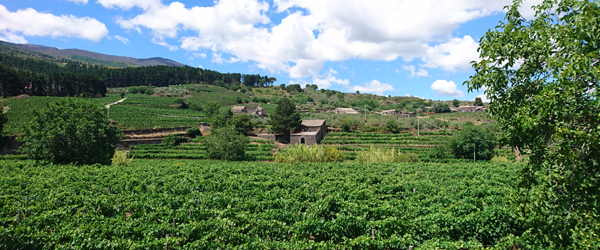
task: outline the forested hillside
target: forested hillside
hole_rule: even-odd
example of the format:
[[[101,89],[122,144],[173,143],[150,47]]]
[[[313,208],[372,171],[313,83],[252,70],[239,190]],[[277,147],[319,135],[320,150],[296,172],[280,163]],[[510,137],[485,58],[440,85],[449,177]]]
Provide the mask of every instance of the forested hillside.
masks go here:
[[[159,87],[195,83],[215,84],[220,86],[229,85],[240,86],[242,81],[247,86],[264,86],[272,83],[277,79],[258,75],[243,75],[239,73],[224,73],[185,66],[181,67],[171,66],[155,66],[135,67],[127,62],[109,61],[82,56],[72,56],[73,60],[64,58],[58,59],[52,56],[0,43],[0,92],[4,97],[25,94],[43,96],[72,96],[95,97],[105,96],[107,88],[114,87],[147,86]]]

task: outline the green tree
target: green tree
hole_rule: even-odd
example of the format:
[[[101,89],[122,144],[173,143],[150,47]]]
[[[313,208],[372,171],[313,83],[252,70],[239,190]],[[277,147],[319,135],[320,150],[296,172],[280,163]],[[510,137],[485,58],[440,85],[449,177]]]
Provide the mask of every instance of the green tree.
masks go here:
[[[536,14],[533,20],[525,20],[519,12],[522,1],[515,1],[507,10],[505,21],[494,30],[490,30],[480,41],[480,62],[472,62],[476,73],[466,82],[471,92],[483,88],[490,102],[488,112],[495,119],[503,132],[501,136],[502,142],[529,156],[529,164],[523,171],[522,187],[527,188],[515,203],[519,205],[520,217],[526,218],[524,226],[543,248],[565,249],[569,248],[578,249],[598,247],[600,231],[599,179],[600,139],[600,104],[598,80],[600,76],[600,21],[600,7],[597,1],[567,0],[557,1],[546,0],[535,8]]]
[[[232,117],[233,117],[233,113],[229,110],[225,110],[213,116],[212,120],[211,121],[211,129],[214,128],[221,128],[231,126],[230,122]]]
[[[240,133],[240,134],[249,135],[252,133],[254,126],[253,122],[248,114],[234,114],[231,118],[230,124],[236,129],[236,131]]]
[[[295,111],[295,107],[288,98],[282,98],[278,103],[275,114],[271,115],[271,119],[270,123],[272,126],[272,131],[283,134],[287,139],[293,131],[298,129],[300,125],[301,121],[300,113]]]
[[[138,93],[138,89],[136,87],[132,87],[129,89],[129,93],[134,94]]]
[[[44,160],[59,164],[75,163],[82,164],[93,164],[97,163],[109,165],[115,151],[114,145],[122,138],[122,133],[115,127],[109,126],[109,121],[106,116],[106,111],[99,106],[88,101],[68,99],[46,104],[41,110],[33,110],[33,118],[26,126],[24,135],[18,138],[23,144],[18,150],[37,160]]]
[[[241,160],[245,159],[245,148],[249,141],[248,137],[240,134],[233,126],[226,127],[211,129],[211,133],[205,140],[207,155],[210,159],[226,160],[230,161],[234,161]]]
[[[397,121],[391,120],[386,123],[386,127],[387,131],[394,133],[394,134],[399,132],[399,127],[398,123],[395,122]]]
[[[221,106],[218,102],[210,101],[205,105],[204,109],[206,113],[206,116],[211,117],[219,113],[219,110]]]
[[[120,94],[121,98],[124,98],[126,94],[126,92],[125,91],[121,91]]]
[[[480,97],[476,97],[474,102],[474,106],[484,106],[484,105],[481,98]]]
[[[493,131],[487,128],[483,129],[472,124],[472,123],[463,124],[462,130],[458,134],[450,138],[448,142],[450,148],[456,158],[473,159],[475,151],[475,160],[490,160],[494,154],[494,148],[498,145],[494,141],[495,139]]]
[[[453,102],[453,106],[455,107],[459,107],[460,105],[460,101],[457,99],[455,99],[451,102]]]
[[[2,109],[0,109],[0,148],[4,147],[8,141],[8,137],[4,136],[3,131],[5,125],[8,121],[8,120]]]
[[[342,120],[341,127],[343,132],[350,132],[352,131],[353,121],[349,118],[347,117]]]

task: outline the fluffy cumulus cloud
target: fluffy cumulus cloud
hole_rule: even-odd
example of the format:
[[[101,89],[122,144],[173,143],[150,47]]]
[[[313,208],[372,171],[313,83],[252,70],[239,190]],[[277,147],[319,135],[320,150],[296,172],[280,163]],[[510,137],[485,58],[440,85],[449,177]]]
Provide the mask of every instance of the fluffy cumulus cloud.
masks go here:
[[[457,89],[457,85],[452,81],[441,80],[437,80],[431,85],[431,89],[435,92],[436,92],[436,95],[450,96],[457,97],[462,97],[464,96],[464,92],[460,90]]]
[[[87,4],[88,2],[88,0],[66,0],[72,2],[73,2],[77,4]]]
[[[188,51],[205,53],[228,54],[238,62],[255,62],[258,67],[266,70],[287,72],[292,78],[313,77],[318,76],[325,62],[358,59],[391,61],[399,58],[408,61],[421,58],[425,68],[440,68],[446,71],[465,70],[470,61],[477,58],[476,51],[477,44],[471,37],[453,38],[451,33],[463,23],[500,11],[503,6],[510,4],[510,0],[493,1],[481,0],[358,0],[354,1],[340,0],[274,0],[273,5],[257,0],[219,0],[211,7],[186,6],[179,2],[164,3],[160,0],[98,0],[99,4],[108,8],[130,9],[136,7],[143,9],[141,14],[129,18],[119,17],[116,22],[123,28],[138,31],[149,30],[155,43],[174,49],[181,48]],[[273,23],[267,14],[273,12],[285,15],[280,23]],[[412,76],[425,76],[425,69],[418,69]],[[196,35],[181,35],[185,31]]]
[[[327,89],[331,87],[333,82],[340,85],[347,86],[349,85],[349,80],[347,79],[339,79],[335,76],[338,72],[332,69],[330,69],[327,74],[327,76],[323,78],[315,77],[313,79],[313,84],[316,84],[319,88],[320,89]]]
[[[448,42],[438,45],[429,48],[426,53],[422,58],[424,62],[423,66],[429,68],[441,68],[446,71],[455,72],[457,69],[465,71],[471,68],[470,62],[473,61],[478,60],[480,54],[477,52],[478,44],[468,35],[462,38],[453,38]]]
[[[417,77],[425,77],[429,76],[429,74],[425,69],[419,68],[417,71],[414,65],[406,65],[402,67],[405,71],[409,71],[410,73],[407,75],[411,78]],[[399,70],[397,70],[396,73],[399,73]]]
[[[63,37],[73,37],[91,40],[97,42],[108,35],[108,30],[104,24],[94,18],[86,17],[77,17],[70,15],[64,15],[58,16],[47,13],[41,13],[31,8],[20,10],[13,12],[8,11],[3,5],[0,5],[0,40],[12,42],[23,43],[27,42],[24,36],[36,36]]]
[[[378,80],[372,80],[372,81],[365,83],[364,86],[354,86],[349,89],[352,91],[359,91],[362,93],[374,93],[378,95],[383,95],[383,92],[387,91],[391,91],[395,89],[391,86],[391,85],[379,82]]]

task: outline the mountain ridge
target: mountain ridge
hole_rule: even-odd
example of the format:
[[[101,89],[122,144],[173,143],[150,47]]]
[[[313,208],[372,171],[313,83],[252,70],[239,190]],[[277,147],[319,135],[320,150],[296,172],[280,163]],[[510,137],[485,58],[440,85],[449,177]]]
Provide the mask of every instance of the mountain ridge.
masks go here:
[[[182,67],[187,65],[172,60],[160,57],[142,58],[135,58],[122,56],[110,55],[79,49],[58,49],[58,48],[41,45],[31,44],[17,44],[1,41],[0,43],[7,45],[40,53],[52,56],[59,59],[61,58],[72,59],[73,56],[80,56],[109,61],[114,61],[137,65],[140,66],[154,66],[158,65]]]

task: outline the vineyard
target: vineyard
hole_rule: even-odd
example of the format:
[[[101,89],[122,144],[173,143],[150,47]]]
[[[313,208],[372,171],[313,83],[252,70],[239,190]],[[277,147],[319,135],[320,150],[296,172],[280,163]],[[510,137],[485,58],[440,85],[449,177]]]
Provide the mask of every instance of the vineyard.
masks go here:
[[[137,159],[143,158],[148,159],[207,159],[206,152],[206,146],[202,144],[202,139],[190,139],[188,143],[183,143],[177,146],[173,146],[162,144],[152,144],[132,146],[130,148],[130,152],[128,156]],[[244,159],[251,161],[271,161],[274,159],[272,150],[276,147],[267,141],[261,140],[255,140],[248,144],[247,143],[245,152],[246,158]],[[256,144],[258,143],[267,143],[265,144]]]
[[[343,132],[330,132],[321,142],[322,145],[328,145],[333,146],[340,150],[346,160],[355,160],[358,151],[365,150],[373,146],[387,148],[393,148],[402,153],[414,153],[418,155],[420,160],[426,162],[449,163],[456,163],[473,161],[470,159],[457,159],[450,157],[442,159],[438,159],[429,157],[433,147],[444,144],[453,134],[448,131],[441,130],[437,132],[424,131],[418,136],[412,133],[387,134],[377,133]],[[510,149],[495,149],[497,155],[507,156],[510,160],[515,158]]]
[[[420,249],[462,249],[492,246],[507,248],[506,239],[519,232],[517,219],[506,203],[517,184],[516,173],[523,165],[410,163],[406,164],[361,164],[353,162],[330,164],[281,164],[250,162],[135,160],[127,167],[98,166],[38,165],[31,161],[2,161],[0,199],[0,249],[214,249],[218,248],[271,249],[406,249],[410,246]]]

